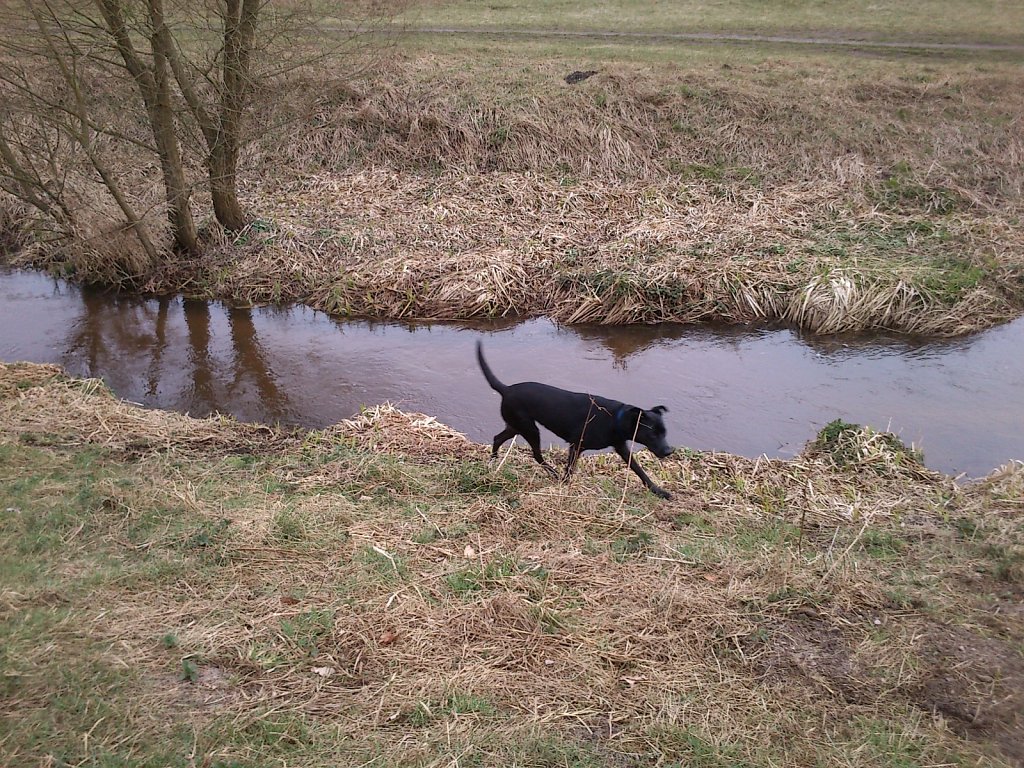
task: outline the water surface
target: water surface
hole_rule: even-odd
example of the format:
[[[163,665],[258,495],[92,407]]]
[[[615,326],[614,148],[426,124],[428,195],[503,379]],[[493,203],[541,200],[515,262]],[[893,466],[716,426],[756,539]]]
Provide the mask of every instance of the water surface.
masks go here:
[[[404,409],[427,413],[485,444],[502,428],[497,395],[488,388],[475,363],[474,342],[482,337],[490,365],[503,382],[537,380],[575,390],[586,390],[646,407],[666,404],[670,441],[675,445],[747,455],[792,456],[834,417],[893,431],[923,450],[927,465],[951,474],[981,475],[1010,459],[1024,457],[1024,319],[959,340],[926,340],[892,336],[804,337],[790,330],[679,326],[559,326],[542,319],[497,325],[447,323],[406,324],[340,320],[304,307],[229,308],[220,303],[114,295],[25,272],[0,273],[0,360],[58,363],[73,375],[102,377],[121,397],[149,406],[202,416],[219,410],[244,420],[321,427],[351,416],[362,406],[389,400]]]

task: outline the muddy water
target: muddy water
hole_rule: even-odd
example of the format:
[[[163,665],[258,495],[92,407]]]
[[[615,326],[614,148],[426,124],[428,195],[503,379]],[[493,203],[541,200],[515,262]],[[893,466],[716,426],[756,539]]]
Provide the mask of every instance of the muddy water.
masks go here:
[[[473,342],[482,337],[491,367],[503,381],[538,380],[572,389],[589,390],[647,407],[668,405],[669,439],[676,445],[748,455],[792,456],[833,417],[892,430],[924,450],[927,465],[952,474],[982,475],[1003,462],[1024,454],[1024,319],[959,341],[929,341],[885,336],[806,338],[787,330],[684,327],[560,327],[542,319],[502,325],[372,323],[336,319],[303,307],[231,309],[217,303],[118,296],[70,285],[32,273],[0,273],[0,359],[58,363],[74,375],[102,377],[119,395],[143,405],[203,415],[219,410],[242,419],[320,427],[352,415],[363,405],[389,400],[404,409],[425,412],[485,443],[501,428],[497,395],[487,387],[474,361]]]

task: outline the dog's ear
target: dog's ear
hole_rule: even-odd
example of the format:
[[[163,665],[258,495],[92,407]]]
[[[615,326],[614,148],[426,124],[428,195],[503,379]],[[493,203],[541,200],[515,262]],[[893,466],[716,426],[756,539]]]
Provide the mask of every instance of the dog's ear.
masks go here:
[[[650,410],[654,413],[661,414],[669,411],[664,405],[658,405]]]

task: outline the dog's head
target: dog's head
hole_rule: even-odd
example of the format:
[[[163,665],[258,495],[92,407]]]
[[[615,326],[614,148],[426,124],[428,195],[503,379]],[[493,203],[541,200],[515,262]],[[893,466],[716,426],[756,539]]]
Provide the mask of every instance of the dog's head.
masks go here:
[[[666,430],[663,415],[668,409],[661,404],[649,410],[632,407],[627,414],[627,422],[630,426],[630,439],[647,447],[659,458],[665,458],[675,451],[668,443],[666,437]],[[635,425],[635,436],[632,430]]]

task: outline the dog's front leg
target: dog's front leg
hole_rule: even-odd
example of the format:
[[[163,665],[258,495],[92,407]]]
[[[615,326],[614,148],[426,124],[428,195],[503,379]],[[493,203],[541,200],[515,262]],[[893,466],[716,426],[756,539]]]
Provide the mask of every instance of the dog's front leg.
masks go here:
[[[671,499],[671,494],[660,487],[651,480],[636,460],[625,443],[622,443],[615,446],[616,451],[652,493],[664,499]]]
[[[570,444],[568,450],[567,463],[562,480],[563,484],[568,482],[573,472],[580,453],[580,452],[576,444]]]

